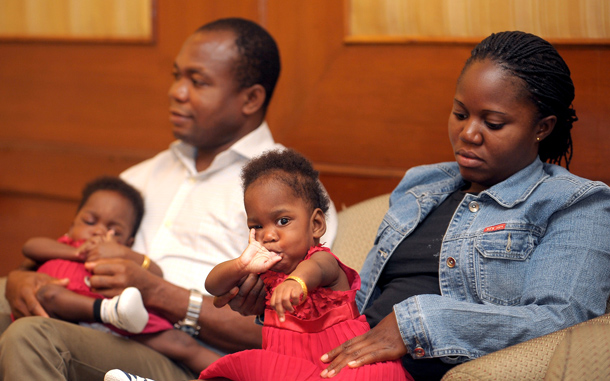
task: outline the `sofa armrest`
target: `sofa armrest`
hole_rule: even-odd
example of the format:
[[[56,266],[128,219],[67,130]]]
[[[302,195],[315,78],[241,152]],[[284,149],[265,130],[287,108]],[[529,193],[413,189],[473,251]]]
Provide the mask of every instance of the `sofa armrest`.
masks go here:
[[[487,355],[460,365],[450,370],[441,380],[445,381],[466,380],[543,380],[556,349],[568,332],[583,325],[600,324],[610,325],[610,313],[559,331],[524,342]]]
[[[4,277],[0,277],[0,314],[10,314],[10,307],[7,300],[6,301],[5,292],[7,278],[5,275]]]
[[[363,201],[343,209],[338,214],[338,231],[332,249],[333,253],[339,257],[343,263],[359,272],[365,259],[368,253],[373,246],[375,237],[380,224],[389,207],[389,200],[390,194],[384,194]]]

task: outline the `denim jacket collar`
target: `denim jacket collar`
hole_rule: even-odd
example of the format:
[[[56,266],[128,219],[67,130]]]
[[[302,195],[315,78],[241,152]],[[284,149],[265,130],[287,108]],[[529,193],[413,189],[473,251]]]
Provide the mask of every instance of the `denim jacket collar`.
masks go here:
[[[537,157],[532,163],[507,179],[482,192],[492,198],[499,204],[507,208],[511,208],[520,203],[524,202],[528,197],[549,175],[543,170],[543,162]]]

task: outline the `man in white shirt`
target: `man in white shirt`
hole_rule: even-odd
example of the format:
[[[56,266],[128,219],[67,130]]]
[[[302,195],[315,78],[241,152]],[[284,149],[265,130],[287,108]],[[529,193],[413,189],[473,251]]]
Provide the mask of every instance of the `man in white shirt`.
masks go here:
[[[94,275],[89,279],[93,290],[112,297],[129,285],[141,289],[146,306],[155,310],[182,329],[201,340],[203,344],[223,353],[261,346],[261,327],[255,324],[253,318],[241,316],[228,307],[215,308],[211,297],[205,293],[204,280],[214,264],[239,256],[249,241],[239,174],[243,164],[264,151],[282,146],[275,144],[264,118],[280,71],[279,53],[273,38],[257,24],[243,19],[222,19],[203,26],[186,40],[174,63],[174,81],[169,91],[170,115],[174,136],[179,139],[158,155],[125,171],[120,176],[141,191],[145,200],[146,213],[132,250],[142,256],[142,265],[152,258],[163,270],[165,279],[154,276],[137,263],[119,257],[86,264]],[[190,379],[198,376],[156,352],[136,342],[57,320],[38,317],[47,315],[35,298],[35,290],[42,284],[58,281],[30,271],[17,270],[8,275],[7,298],[16,317],[35,316],[16,320],[0,338],[0,378],[7,380],[102,380],[106,371],[115,368],[157,379]],[[330,245],[336,232],[336,213],[333,206],[329,215],[329,232],[324,240]]]

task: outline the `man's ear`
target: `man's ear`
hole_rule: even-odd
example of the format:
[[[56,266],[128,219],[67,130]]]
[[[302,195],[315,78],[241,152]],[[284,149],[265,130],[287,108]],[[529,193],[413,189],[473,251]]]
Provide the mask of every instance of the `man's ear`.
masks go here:
[[[555,126],[558,118],[554,115],[550,115],[540,120],[537,124],[536,140],[541,141],[551,134]]]
[[[256,84],[252,86],[243,90],[245,95],[245,102],[242,109],[242,112],[247,115],[252,115],[261,110],[265,101],[266,97],[266,92],[263,86],[259,84]]]
[[[318,239],[322,237],[326,231],[326,218],[324,212],[320,208],[316,208],[313,213],[311,217],[311,221],[314,239]]]

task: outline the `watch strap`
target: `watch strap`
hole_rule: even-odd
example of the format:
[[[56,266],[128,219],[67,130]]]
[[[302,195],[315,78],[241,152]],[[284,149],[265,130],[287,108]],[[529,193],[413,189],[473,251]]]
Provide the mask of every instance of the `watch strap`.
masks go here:
[[[201,328],[198,321],[203,301],[203,294],[199,291],[195,289],[190,289],[189,301],[185,317],[174,325],[174,327],[181,330],[192,336],[197,336]]]

